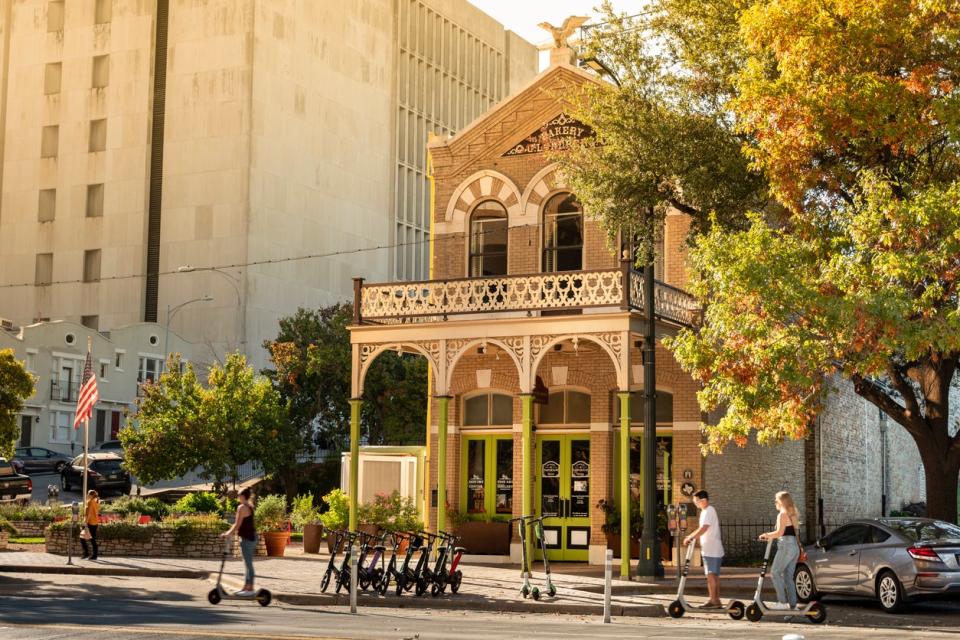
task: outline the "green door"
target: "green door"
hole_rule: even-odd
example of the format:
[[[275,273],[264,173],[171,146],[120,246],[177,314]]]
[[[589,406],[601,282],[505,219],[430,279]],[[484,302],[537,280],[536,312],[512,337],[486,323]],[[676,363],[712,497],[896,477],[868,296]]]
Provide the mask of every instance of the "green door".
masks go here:
[[[549,559],[555,561],[587,561],[589,554],[590,530],[590,437],[563,435],[546,435],[537,437],[538,514],[544,516],[544,533]]]

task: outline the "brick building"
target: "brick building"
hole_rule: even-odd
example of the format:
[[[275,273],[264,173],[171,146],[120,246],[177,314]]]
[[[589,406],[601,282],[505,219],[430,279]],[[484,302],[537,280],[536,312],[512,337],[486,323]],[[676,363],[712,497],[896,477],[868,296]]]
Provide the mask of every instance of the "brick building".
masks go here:
[[[548,516],[545,529],[554,559],[601,562],[607,545],[601,500],[619,502],[622,485],[641,501],[640,447],[643,430],[641,348],[646,309],[641,290],[642,275],[619,257],[599,222],[588,217],[543,149],[590,132],[570,116],[563,97],[598,78],[574,66],[571,51],[554,50],[554,63],[527,85],[454,136],[430,141],[434,181],[432,216],[433,262],[431,280],[415,283],[355,284],[357,318],[351,330],[354,358],[353,398],[361,398],[365,373],[378,354],[392,349],[422,354],[430,363],[432,391],[428,499],[432,529],[452,508],[476,520],[503,520],[533,511]],[[683,482],[701,486],[700,421],[695,384],[658,342],[656,349],[657,369],[658,501],[676,501]],[[691,323],[697,309],[683,289],[685,282],[683,243],[690,225],[683,214],[668,215],[657,265],[656,308],[659,335],[668,335]],[[629,476],[622,476],[620,447],[629,448]],[[514,539],[509,552],[517,557],[520,543]]]

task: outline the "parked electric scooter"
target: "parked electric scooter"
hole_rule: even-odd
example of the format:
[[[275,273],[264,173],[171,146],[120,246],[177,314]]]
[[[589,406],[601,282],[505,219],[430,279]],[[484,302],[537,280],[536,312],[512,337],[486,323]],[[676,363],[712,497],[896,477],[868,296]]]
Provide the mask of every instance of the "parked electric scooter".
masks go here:
[[[763,584],[769,564],[773,539],[768,539],[763,562],[753,602],[747,607],[745,612],[747,619],[753,622],[758,622],[765,616],[793,617],[798,616],[806,617],[811,622],[817,624],[824,622],[827,617],[827,610],[820,602],[814,601],[801,608],[793,609],[771,609],[765,605],[762,599]]]
[[[403,562],[400,568],[396,570],[393,574],[396,579],[396,595],[399,596],[405,591],[409,591],[416,582],[416,573],[411,567],[411,561],[414,553],[423,547],[423,538],[418,534],[405,534],[409,540]]]
[[[685,586],[695,545],[690,543],[687,549],[677,594],[677,599],[668,606],[668,614],[674,618],[680,618],[688,611],[694,611],[698,613],[715,614],[726,614],[735,620],[741,620],[745,614],[745,605],[740,601],[732,600],[725,609],[701,609],[692,607],[685,599],[684,594]]]
[[[334,543],[325,572],[321,580],[321,592],[326,592],[332,576],[339,571],[336,562],[336,558],[339,553],[344,537],[345,532],[341,530],[335,530],[329,529],[328,534],[334,535]]]
[[[465,549],[456,545],[458,538],[452,534],[440,530],[441,545],[432,575],[431,595],[435,597],[443,593],[449,584],[453,593],[457,593],[462,581],[462,572],[457,567]]]
[[[226,562],[230,549],[232,538],[227,538],[225,542],[225,546],[223,551],[221,564],[216,585],[207,595],[208,601],[213,605],[220,603],[224,599],[249,600],[255,600],[262,606],[268,606],[272,599],[272,594],[268,589],[261,588],[251,595],[238,595],[229,592],[222,587],[222,578]]]
[[[421,555],[414,571],[414,576],[415,592],[417,596],[421,596],[426,592],[428,585],[432,583],[433,579],[433,571],[430,567],[430,560],[434,546],[439,536],[433,533],[424,531],[421,535],[425,537],[427,541],[425,545],[421,547]]]
[[[384,575],[383,558],[385,551],[385,543],[386,531],[380,537],[367,534],[362,534],[364,541],[361,554],[358,561],[358,584],[365,592],[372,584],[374,591],[378,591],[381,580]],[[368,565],[366,559],[372,549],[373,554]]]
[[[543,516],[526,515],[513,519],[509,522],[518,522],[518,529],[521,545],[521,558],[523,581],[520,592],[524,598],[531,597],[535,600],[539,600],[541,596],[541,591],[538,587],[531,584],[531,560],[527,555],[526,532],[528,523],[533,526],[535,539],[539,544],[543,558],[545,575],[545,591],[551,598],[558,592],[552,582],[543,527]]]

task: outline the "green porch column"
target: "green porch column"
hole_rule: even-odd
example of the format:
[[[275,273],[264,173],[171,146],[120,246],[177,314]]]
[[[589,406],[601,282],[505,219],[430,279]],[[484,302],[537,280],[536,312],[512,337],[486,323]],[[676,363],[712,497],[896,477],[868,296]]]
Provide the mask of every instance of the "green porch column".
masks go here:
[[[351,410],[350,457],[349,494],[350,498],[349,517],[349,527],[351,532],[356,532],[358,524],[359,480],[359,453],[360,431],[360,414],[362,399],[354,398],[349,401]]]
[[[521,403],[522,431],[522,515],[534,515],[533,497],[534,465],[533,422],[533,394],[520,394]],[[526,529],[526,553],[532,565],[533,559],[534,547],[530,528]]]
[[[631,500],[630,489],[630,426],[631,422],[630,409],[630,391],[621,391],[617,393],[620,402],[620,494],[621,528],[621,563],[620,574],[621,578],[630,579],[630,559],[631,537],[630,504]]]
[[[438,482],[437,487],[437,518],[436,531],[446,530],[446,490],[447,472],[446,461],[447,445],[449,396],[437,396],[438,410],[438,432],[437,455]]]

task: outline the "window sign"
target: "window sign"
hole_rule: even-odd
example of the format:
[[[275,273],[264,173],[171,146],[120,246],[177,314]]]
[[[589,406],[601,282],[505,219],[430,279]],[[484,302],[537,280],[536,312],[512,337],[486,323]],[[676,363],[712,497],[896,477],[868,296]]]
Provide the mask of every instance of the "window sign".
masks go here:
[[[499,514],[512,514],[513,506],[512,502],[513,496],[513,439],[497,439],[496,444],[496,488],[495,511]]]
[[[573,440],[571,444],[571,460],[570,517],[589,517],[589,485],[590,465],[589,461],[590,449],[589,440]]]
[[[482,440],[468,440],[467,491],[467,513],[486,513],[485,498],[485,482],[486,478],[485,449],[486,442]]]
[[[548,517],[560,516],[560,464],[561,444],[560,440],[546,440],[542,443],[541,452],[541,515]]]

